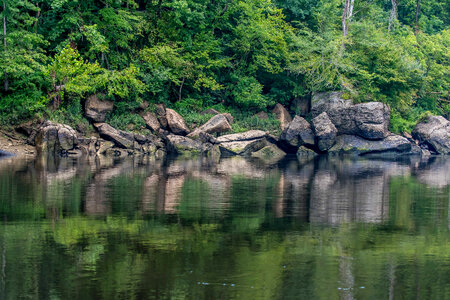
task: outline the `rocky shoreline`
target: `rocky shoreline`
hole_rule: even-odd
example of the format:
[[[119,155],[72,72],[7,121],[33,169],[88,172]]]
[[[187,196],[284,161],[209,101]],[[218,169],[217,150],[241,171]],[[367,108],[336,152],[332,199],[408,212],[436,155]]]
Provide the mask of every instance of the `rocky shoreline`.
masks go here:
[[[252,130],[242,133],[226,134],[232,131],[233,117],[228,113],[222,113],[212,110],[206,112],[215,116],[198,128],[191,129],[177,112],[161,104],[157,105],[154,112],[149,111],[140,113],[147,126],[147,134],[140,134],[117,129],[104,122],[107,114],[115,108],[113,103],[100,100],[95,95],[88,98],[85,105],[85,116],[92,124],[97,132],[88,138],[68,125],[55,123],[47,120],[36,120],[23,124],[15,129],[25,136],[23,143],[27,153],[33,154],[29,147],[35,147],[37,155],[45,154],[74,157],[102,155],[111,156],[149,155],[159,159],[171,154],[180,155],[203,155],[217,159],[224,156],[252,156],[267,161],[276,161],[282,158],[288,153],[295,153],[300,157],[313,157],[319,155],[352,155],[356,156],[377,155],[417,155],[450,154],[450,122],[443,117],[437,116],[429,116],[417,125],[410,136],[406,134],[402,136],[389,132],[390,108],[385,104],[378,102],[355,104],[350,100],[343,99],[342,93],[336,92],[314,94],[309,105],[310,109],[304,117],[297,115],[292,119],[287,110],[278,103],[273,112],[280,121],[282,132],[279,138],[261,130]],[[0,156],[11,154],[5,140],[0,139]],[[305,117],[311,118],[310,123]],[[18,148],[21,143],[16,142]]]

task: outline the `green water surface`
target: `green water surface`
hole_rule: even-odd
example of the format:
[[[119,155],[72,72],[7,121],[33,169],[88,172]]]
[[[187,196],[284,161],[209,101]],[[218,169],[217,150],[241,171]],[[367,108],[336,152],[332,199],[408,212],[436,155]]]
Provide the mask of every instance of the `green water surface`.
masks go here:
[[[218,162],[205,159],[157,161],[136,157],[119,160],[103,158],[89,159],[54,159],[21,160],[16,158],[0,160],[0,299],[450,299],[450,159],[441,157],[421,158],[415,157],[393,160],[322,158],[300,162],[294,157],[269,165],[259,161],[236,158],[223,159]]]

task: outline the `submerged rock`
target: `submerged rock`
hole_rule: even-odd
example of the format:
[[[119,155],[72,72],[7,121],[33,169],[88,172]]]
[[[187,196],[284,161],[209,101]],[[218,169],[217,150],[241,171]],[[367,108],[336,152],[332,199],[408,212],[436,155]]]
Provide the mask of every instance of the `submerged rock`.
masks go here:
[[[85,107],[86,117],[94,122],[104,122],[106,118],[106,114],[112,111],[114,106],[114,102],[104,100],[100,100],[97,95],[92,95],[86,100]]]
[[[422,122],[418,124],[412,132],[412,136],[418,140],[421,144],[427,146],[433,151],[440,154],[450,154],[450,121],[441,116],[429,116]]]
[[[410,152],[411,148],[411,143],[405,138],[401,136],[393,134],[382,140],[370,140],[364,139],[360,137],[352,135],[341,135],[336,138],[336,143],[330,150],[329,148],[329,153],[346,153],[360,155],[364,155],[372,153],[384,153],[389,152],[395,154],[406,154]]]
[[[334,145],[337,134],[337,130],[329,118],[326,112],[324,112],[313,119],[312,122],[313,127],[317,140],[317,146],[320,151],[326,151]]]
[[[273,163],[280,160],[284,157],[285,157],[286,153],[273,144],[268,144],[268,145],[257,151],[252,153],[251,156],[254,157],[258,158],[268,163]]]
[[[318,156],[318,154],[314,151],[310,149],[303,146],[300,146],[297,152],[297,157],[302,158],[310,158]]]

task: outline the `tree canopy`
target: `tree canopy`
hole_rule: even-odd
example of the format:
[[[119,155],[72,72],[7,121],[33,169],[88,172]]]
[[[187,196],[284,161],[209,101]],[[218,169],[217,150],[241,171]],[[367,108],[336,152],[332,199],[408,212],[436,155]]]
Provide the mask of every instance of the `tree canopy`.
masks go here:
[[[222,105],[236,110],[255,111],[268,109],[278,102],[289,107],[297,99],[318,91],[342,90],[357,102],[380,101],[391,105],[394,131],[409,130],[421,115],[427,111],[448,116],[450,111],[449,89],[450,1],[378,0],[371,1],[349,0],[251,0],[247,1],[227,0],[103,0],[3,0],[1,16],[3,29],[0,50],[0,79],[2,86],[0,97],[0,113],[4,122],[18,122],[39,113],[48,113],[72,105],[80,105],[89,94],[102,93],[116,101],[127,103],[127,107],[135,107],[144,100],[150,103],[164,103],[197,110]]]

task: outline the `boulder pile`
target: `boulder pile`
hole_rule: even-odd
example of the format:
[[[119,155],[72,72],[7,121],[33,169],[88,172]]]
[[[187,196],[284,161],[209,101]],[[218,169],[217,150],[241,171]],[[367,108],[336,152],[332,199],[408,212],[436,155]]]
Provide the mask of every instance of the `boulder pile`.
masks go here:
[[[109,155],[120,156],[140,154],[154,156],[159,159],[167,154],[188,155],[203,155],[216,158],[223,156],[245,156],[258,158],[270,162],[276,162],[289,153],[296,153],[299,157],[310,158],[320,154],[350,154],[354,155],[393,154],[450,154],[450,122],[443,117],[429,116],[419,123],[410,136],[400,136],[389,132],[390,109],[387,105],[379,102],[352,104],[351,100],[345,99],[341,92],[315,93],[311,98],[310,122],[297,114],[293,119],[289,113],[281,104],[277,104],[272,112],[279,120],[282,131],[279,138],[261,130],[252,130],[240,133],[226,134],[232,131],[233,117],[228,113],[222,113],[211,109],[203,113],[213,115],[205,124],[193,129],[189,128],[182,116],[172,109],[167,108],[162,104],[158,104],[153,111],[145,111],[141,110],[140,114],[147,127],[140,134],[117,129],[105,122],[107,115],[114,109],[114,103],[100,99],[95,95],[88,98],[85,103],[86,118],[90,120],[95,131],[90,137],[85,137],[85,132],[81,133],[69,126],[48,121],[35,122],[21,128],[29,137],[28,142],[36,146],[38,153],[44,153],[65,156],[98,155]]]
[[[288,152],[296,152],[298,156],[312,156],[325,153],[336,154],[370,155],[379,154],[450,154],[450,122],[443,117],[431,116],[419,123],[409,138],[394,134],[389,131],[390,109],[387,105],[379,102],[373,102],[357,104],[352,104],[352,100],[344,99],[342,92],[327,92],[314,94],[311,100],[311,123],[296,115],[292,122],[287,125],[280,137],[280,146]]]

